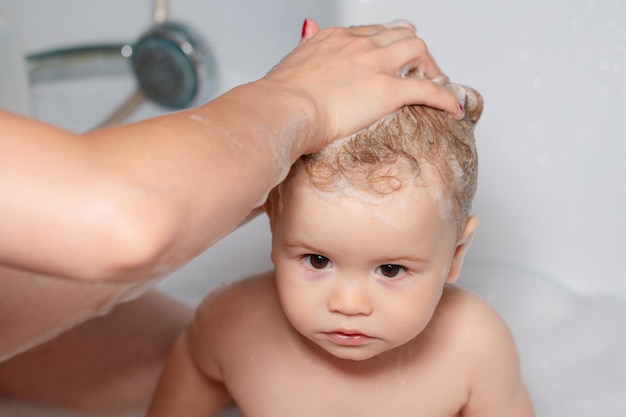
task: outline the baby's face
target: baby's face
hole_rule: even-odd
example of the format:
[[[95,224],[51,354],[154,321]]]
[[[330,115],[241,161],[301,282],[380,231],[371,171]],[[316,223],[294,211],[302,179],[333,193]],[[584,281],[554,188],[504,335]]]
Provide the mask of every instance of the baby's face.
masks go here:
[[[343,359],[364,360],[400,346],[416,337],[427,325],[441,296],[456,246],[456,233],[453,225],[441,219],[439,205],[426,185],[407,185],[401,190],[383,197],[361,194],[355,191],[326,194],[312,187],[304,174],[299,174],[289,188],[282,212],[274,222],[272,258],[275,265],[278,291],[285,315],[296,330],[332,355]]]

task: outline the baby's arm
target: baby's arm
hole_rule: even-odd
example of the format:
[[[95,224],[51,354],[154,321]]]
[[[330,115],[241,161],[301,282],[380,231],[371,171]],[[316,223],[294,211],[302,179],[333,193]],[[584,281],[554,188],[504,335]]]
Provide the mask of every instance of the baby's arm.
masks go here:
[[[535,417],[530,397],[522,378],[516,346],[510,331],[496,312],[480,301],[473,309],[471,321],[466,328],[471,335],[466,346],[468,357],[472,362],[471,375],[471,383],[468,401],[462,412],[462,417]]]
[[[229,403],[230,397],[224,386],[221,382],[212,379],[200,369],[190,352],[186,333],[183,333],[173,347],[157,388],[151,405],[146,417],[173,416],[182,416],[189,417],[200,416],[205,417],[215,415]]]

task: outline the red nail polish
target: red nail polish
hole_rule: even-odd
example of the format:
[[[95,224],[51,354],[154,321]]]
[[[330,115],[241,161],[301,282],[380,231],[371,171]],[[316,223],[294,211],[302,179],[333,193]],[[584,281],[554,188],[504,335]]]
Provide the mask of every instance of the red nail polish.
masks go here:
[[[464,108],[462,104],[460,102],[459,105],[459,109],[462,111],[464,111]]]
[[[308,25],[308,19],[305,19],[302,27],[301,38],[304,38],[306,34],[306,30]]]

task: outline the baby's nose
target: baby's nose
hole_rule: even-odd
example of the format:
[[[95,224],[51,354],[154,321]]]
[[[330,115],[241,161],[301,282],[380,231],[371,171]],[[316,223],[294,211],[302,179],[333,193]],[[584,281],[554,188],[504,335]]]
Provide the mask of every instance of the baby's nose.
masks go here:
[[[362,315],[369,316],[372,312],[372,304],[366,286],[353,280],[340,280],[332,289],[328,301],[328,308],[330,312],[337,313],[349,316]]]

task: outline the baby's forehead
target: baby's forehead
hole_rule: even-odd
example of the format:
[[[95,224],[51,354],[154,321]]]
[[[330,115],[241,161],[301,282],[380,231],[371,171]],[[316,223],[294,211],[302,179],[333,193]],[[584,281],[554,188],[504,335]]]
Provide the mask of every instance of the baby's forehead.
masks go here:
[[[334,176],[322,184],[315,180],[302,165],[291,173],[283,197],[288,205],[288,199],[295,198],[300,200],[309,198],[321,199],[342,205],[356,203],[374,209],[391,205],[400,206],[400,207],[409,205],[416,210],[415,213],[432,213],[432,209],[436,210],[440,220],[452,221],[453,206],[451,198],[435,168],[424,164],[419,175],[403,178],[401,187],[395,190],[388,190],[382,193],[371,187],[371,184],[363,184],[355,183],[354,178],[349,181],[339,175]]]
[[[298,183],[297,187],[306,187],[310,186],[326,192],[337,193],[353,190],[357,192],[361,192],[384,195],[399,191],[408,186],[418,186],[423,188],[442,189],[444,184],[436,167],[425,161],[421,161],[417,170],[412,166],[407,166],[400,162],[387,166],[381,166],[373,170],[351,171],[344,171],[334,168],[328,169],[324,166],[308,166],[304,164],[295,165],[287,180],[288,183]]]
[[[305,169],[300,169],[292,176],[288,189],[289,193],[296,196],[303,195],[336,200],[347,199],[355,199],[367,204],[378,205],[390,204],[399,197],[408,197],[418,194],[424,198],[425,191],[434,198],[441,194],[441,181],[426,175],[413,176],[407,175],[393,177],[394,180],[402,181],[400,185],[392,189],[386,186],[377,187],[369,182],[367,178],[361,179],[353,177],[347,179],[341,175],[336,175],[321,183]]]

